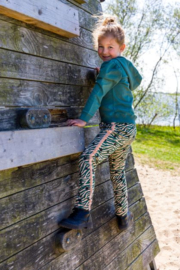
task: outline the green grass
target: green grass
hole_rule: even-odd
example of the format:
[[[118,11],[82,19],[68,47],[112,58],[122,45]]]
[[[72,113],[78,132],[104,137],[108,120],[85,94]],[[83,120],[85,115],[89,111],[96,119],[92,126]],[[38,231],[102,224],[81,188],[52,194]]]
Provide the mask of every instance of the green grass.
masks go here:
[[[180,164],[180,127],[176,127],[175,131],[172,127],[167,127],[157,126],[145,127],[137,124],[137,136],[135,141],[132,146],[134,154],[143,161],[147,163],[148,161],[156,167],[164,169],[176,169]]]

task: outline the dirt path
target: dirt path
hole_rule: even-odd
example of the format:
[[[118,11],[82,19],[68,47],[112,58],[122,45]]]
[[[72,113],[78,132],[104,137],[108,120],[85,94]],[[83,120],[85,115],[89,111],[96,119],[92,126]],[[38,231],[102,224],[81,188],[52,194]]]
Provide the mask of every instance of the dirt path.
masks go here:
[[[148,208],[155,230],[160,247],[161,251],[155,259],[158,270],[180,270],[180,176],[177,172],[174,176],[170,171],[165,171],[153,168],[147,165],[143,165],[136,157],[135,160],[135,167],[136,167]]]

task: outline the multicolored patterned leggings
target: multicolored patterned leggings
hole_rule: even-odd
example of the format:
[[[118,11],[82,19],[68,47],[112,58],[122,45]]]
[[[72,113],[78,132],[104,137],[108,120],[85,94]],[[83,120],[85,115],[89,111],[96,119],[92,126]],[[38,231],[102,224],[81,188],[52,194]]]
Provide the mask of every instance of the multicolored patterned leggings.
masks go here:
[[[110,175],[113,185],[115,200],[116,215],[123,216],[127,214],[128,208],[128,204],[127,187],[125,173],[125,163],[127,156],[129,148],[131,144],[135,138],[136,134],[136,126],[132,124],[109,123],[111,124],[100,123],[100,128],[101,128],[100,132],[89,145],[84,151],[80,157],[79,164],[80,170],[79,187],[79,191],[77,196],[76,203],[75,207],[82,208],[90,211],[91,209],[92,202],[95,184],[95,172],[97,165],[109,157],[110,171]]]

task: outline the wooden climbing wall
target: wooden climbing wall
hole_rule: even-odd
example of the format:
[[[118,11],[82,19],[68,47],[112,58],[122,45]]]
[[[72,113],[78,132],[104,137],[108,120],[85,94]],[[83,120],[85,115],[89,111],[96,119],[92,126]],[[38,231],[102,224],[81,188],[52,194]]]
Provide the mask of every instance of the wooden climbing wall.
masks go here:
[[[129,153],[126,165],[130,209],[133,213],[135,218],[134,226],[125,232],[120,233],[116,223],[113,199],[113,192],[109,174],[109,166],[107,161],[98,166],[96,177],[96,185],[92,213],[94,228],[90,230],[83,230],[83,241],[70,251],[62,254],[54,244],[54,237],[59,229],[58,221],[67,216],[71,211],[77,191],[78,175],[78,158],[80,154],[78,149],[75,153],[41,162],[14,167],[0,171],[0,270],[35,270],[39,269],[48,270],[94,270],[116,269],[125,270],[148,270],[159,249],[158,244],[135,168],[133,154]],[[95,67],[100,65],[99,58],[93,48],[91,33],[96,20],[91,16],[101,10],[100,2],[96,0],[83,1],[63,0],[61,2],[77,10],[79,15],[80,37],[68,38],[0,14],[0,145],[2,146],[1,134],[5,132],[21,131],[18,120],[18,113],[21,108],[37,107],[50,109],[52,116],[52,124],[49,128],[66,128],[61,126],[67,117],[78,117],[93,86],[93,72]],[[85,128],[85,145],[89,143],[98,132],[98,127]],[[99,119],[97,113],[90,123],[98,123]],[[65,135],[64,144],[69,145]],[[2,152],[0,158],[4,158]]]

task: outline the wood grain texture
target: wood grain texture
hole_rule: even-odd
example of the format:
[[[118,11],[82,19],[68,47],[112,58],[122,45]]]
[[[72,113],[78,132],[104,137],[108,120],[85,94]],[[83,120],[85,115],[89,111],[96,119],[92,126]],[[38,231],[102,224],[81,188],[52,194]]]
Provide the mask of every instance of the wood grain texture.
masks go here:
[[[90,85],[88,74],[92,69],[90,69],[83,67],[59,62],[23,54],[4,50],[5,49],[0,49],[1,58],[0,61],[0,75],[1,77],[21,79],[26,79],[36,81],[40,81],[58,83],[87,86]]]
[[[77,194],[78,177],[78,173],[76,174],[68,175],[64,177],[44,184],[9,196],[1,199],[0,202],[0,210],[1,214],[0,219],[0,229],[4,228],[14,223],[24,219],[48,208],[56,204],[73,197]],[[100,205],[104,199],[108,200],[113,197],[113,191],[111,181],[107,181],[104,185],[102,184],[95,188],[95,192],[99,191],[99,196],[94,196],[93,200],[93,204]],[[128,190],[129,198],[128,197],[129,205],[141,199],[142,195],[142,191],[141,187],[139,183],[138,183],[132,187]],[[100,179],[101,181],[106,179]],[[98,181],[95,183],[98,184]]]
[[[4,36],[3,29],[9,31],[7,32],[11,33],[11,30],[5,25],[9,25],[12,29],[12,31],[14,27],[15,37],[15,41],[16,47],[20,48],[16,39],[18,38],[19,36],[20,40],[24,40],[23,37],[23,32],[25,36],[27,32],[28,33],[32,33],[31,36],[36,37],[37,34],[38,40],[39,41],[41,40],[41,36],[44,36],[45,40],[48,40],[48,36],[51,41],[51,38],[57,40],[64,41],[67,43],[79,45],[79,46],[91,49],[95,48],[93,46],[92,32],[90,30],[83,28],[83,24],[80,30],[80,34],[79,37],[75,37],[70,39],[57,35],[51,32],[46,31],[42,29],[31,26],[33,25],[28,25],[19,21],[5,16],[0,14],[0,26],[2,23],[2,31],[0,31],[1,35],[2,35],[1,38]],[[7,46],[4,41],[0,41],[0,44],[5,44],[2,46]],[[82,13],[83,17],[88,15],[85,14],[87,13]],[[11,47],[11,41],[9,38],[10,45]],[[84,20],[87,21],[89,20]],[[82,22],[83,23],[83,19]]]
[[[126,160],[125,169],[127,171],[132,170],[134,167],[134,157],[132,153],[129,153]]]
[[[38,27],[54,32],[54,33],[68,37],[79,36],[79,29],[78,14],[77,10],[71,7],[66,5],[61,2],[56,0],[52,0],[51,3],[47,1],[38,1],[38,5],[35,0],[27,0],[23,3],[18,0],[14,1],[15,0],[1,1],[0,2],[0,13],[7,16],[14,18],[18,20],[23,21],[28,24],[32,24]]]
[[[11,131],[1,132],[0,145],[1,143],[0,156],[1,162],[0,166],[0,170],[8,169],[14,167],[21,166],[52,159],[64,156],[78,153],[83,151],[84,147],[84,131],[82,128],[74,127],[63,127],[61,128],[57,128],[39,129],[29,130]]]
[[[127,270],[133,270],[146,269],[147,264],[149,264],[155,257],[159,252],[160,251],[159,248],[158,241],[156,240],[154,240],[141,255],[137,258],[135,262],[128,267]]]
[[[8,170],[0,171],[0,197],[2,198],[33,187],[49,182],[53,180],[61,178],[78,172],[78,163],[77,159],[79,154],[74,155],[66,156],[65,157],[43,162],[42,163],[38,163],[23,167],[13,168]]]
[[[5,78],[0,78],[0,104],[3,106],[12,106],[35,107],[39,106],[43,107],[45,106],[51,108],[55,106],[62,107],[69,107],[73,105],[77,106],[84,106],[90,94],[92,87],[88,86],[66,85],[50,83],[37,82],[33,81],[17,80]],[[5,110],[0,110],[0,120],[3,119],[3,112],[5,115]]]
[[[119,234],[116,238],[109,242],[92,257],[76,269],[81,270],[87,269],[85,270],[111,270],[120,269],[125,270],[142,252],[155,238],[154,230],[152,226],[145,231],[144,233],[140,234],[139,227],[138,229],[135,224],[135,231],[133,235],[130,230],[125,233],[127,234]],[[131,246],[134,239],[135,241]],[[138,269],[143,269],[142,267]]]
[[[7,170],[0,171],[0,199],[7,196],[39,185],[44,184],[53,180],[68,176],[73,174],[79,172],[78,162],[78,158],[79,154],[74,155],[66,156],[65,157],[39,163],[33,164],[28,166],[15,168]],[[106,162],[99,165],[97,169],[96,174],[97,183],[102,183],[102,182],[110,179],[109,170],[109,166],[107,162]],[[133,177],[127,181],[135,183],[136,179],[137,178]]]
[[[18,128],[19,127],[18,120],[17,110],[12,109],[8,109],[2,108],[4,109],[0,109],[0,131],[9,130],[14,130]]]
[[[115,258],[114,258],[117,253],[114,252],[112,257],[110,259],[108,256],[108,261],[111,263],[110,264],[103,268],[100,267],[99,269],[110,270],[127,269],[127,268],[130,264],[133,270],[134,270],[134,260],[138,257],[140,256],[143,257],[145,250],[151,245],[152,245],[156,238],[156,236],[153,228],[152,226],[146,230],[141,236],[136,239],[134,243],[129,246],[121,253]],[[136,269],[145,269],[145,265],[147,265],[148,261],[145,264],[139,263],[139,268]],[[110,262],[111,260],[113,261],[111,262]]]
[[[65,62],[69,63],[78,64],[84,66],[91,67],[95,67],[100,65],[100,61],[97,52],[81,47],[80,49],[79,45],[76,45],[63,40],[51,37],[24,27],[17,26],[5,21],[0,21],[0,48],[2,48],[15,51],[47,58]]]
[[[65,36],[61,36],[57,34],[41,28],[36,27],[36,25],[25,23],[15,19],[6,16],[2,14],[0,14],[0,20],[9,22],[15,25],[22,26],[28,29],[33,29],[31,30],[50,36],[58,38],[56,39],[66,40],[66,41],[71,43],[72,41],[74,44],[74,40],[78,40],[81,35],[81,31],[84,30],[87,35],[87,36],[91,37],[91,49],[92,47],[92,32],[96,23],[97,19],[93,17],[91,12],[86,8],[85,7],[89,6],[89,2],[88,5],[82,5],[82,6],[76,3],[76,6],[74,1],[59,0],[59,2],[61,2],[73,9],[75,8],[78,13],[80,30],[80,36],[76,37],[72,37],[71,39]],[[95,3],[95,1],[91,1],[91,7],[95,8],[101,3]],[[98,12],[97,10],[94,14],[95,14],[99,13]],[[85,39],[88,38],[84,34]]]
[[[83,11],[87,11],[88,13],[93,14],[91,15],[98,14],[98,13],[103,11],[102,10],[101,4],[99,0],[88,0],[87,5],[86,3],[80,6],[77,2],[77,6],[81,8]],[[76,2],[72,0],[68,0],[68,2],[73,4]],[[67,1],[65,0],[60,0],[64,3],[67,3]]]
[[[110,222],[105,224],[88,236],[83,239],[82,243],[73,250],[65,254],[60,255],[57,259],[53,261],[48,265],[44,267],[44,270],[49,270],[68,269],[66,270],[75,269],[88,269],[94,270],[100,269],[99,266],[103,264],[103,260],[108,260],[108,258],[105,258],[107,254],[103,254],[103,250],[107,253],[107,249],[104,248],[107,244],[111,251],[112,251],[114,245],[119,247],[119,250],[123,250],[126,245],[126,242],[131,242],[137,238],[140,234],[140,228],[143,231],[147,229],[150,225],[150,221],[147,215],[145,215],[135,222],[135,229],[133,234],[130,230],[119,234],[119,230],[117,226],[117,222],[115,218],[110,221]],[[87,266],[83,268],[82,263],[88,260]],[[69,259],[73,256],[76,256],[76,260]],[[96,259],[100,261],[97,268]],[[144,225],[140,227],[140,220]],[[95,267],[92,266],[95,265]]]
[[[4,109],[0,109],[0,131],[16,130],[19,129],[17,130],[23,129],[20,127],[19,120],[19,111],[22,110],[18,108],[14,109],[10,109],[2,108]],[[60,107],[59,111],[60,110],[65,110],[66,112],[66,119],[65,117],[61,115],[59,117],[57,114],[56,120],[53,115],[52,120],[51,127],[58,127],[67,126],[62,122],[66,121],[67,117],[69,119],[78,119],[81,114],[82,108],[76,107]],[[96,125],[100,123],[99,111],[97,111],[93,117],[92,117],[88,123],[88,125]],[[39,107],[42,108],[46,108],[50,110],[52,110],[52,107],[46,106],[48,107]]]
[[[78,164],[78,159],[79,153],[74,155],[66,156],[65,157],[43,162],[42,163],[38,163],[23,167],[14,168],[7,170],[0,171],[0,198],[2,198],[15,193],[37,186],[59,178],[64,177],[68,175],[79,171]],[[101,164],[97,166],[96,177],[98,183],[103,182],[103,180],[107,180],[110,179],[109,166],[108,162],[106,162]],[[128,187],[134,186],[133,185],[140,180],[138,180],[137,171],[134,169],[127,172],[126,175]]]
[[[64,198],[67,197],[67,189],[71,190],[73,187],[73,183],[69,183],[71,180],[67,177],[63,179],[64,184],[64,188],[62,182],[61,187],[57,187],[56,193],[51,193],[55,205],[28,218],[23,220],[16,224],[5,229],[0,231],[0,262],[21,250],[27,247],[33,243],[46,236],[48,230],[49,234],[50,233],[58,229],[58,221],[66,217],[70,214],[75,198],[69,198],[69,199],[59,203],[59,199],[62,200],[62,196],[61,192],[65,192]],[[110,182],[108,182],[96,187],[95,195],[97,198],[97,194],[101,194],[101,199],[97,199],[94,201],[93,208],[97,208],[99,204],[102,212],[107,214],[104,217],[99,215],[92,214],[95,225],[94,228],[98,226],[103,222],[110,220],[114,214],[114,207],[112,207],[113,201],[112,199],[108,200],[108,197],[112,197],[112,189],[108,195],[107,190],[109,188]],[[74,186],[77,185],[77,175],[75,174],[73,178],[74,180]],[[71,195],[76,193],[75,188]],[[52,181],[52,183],[53,189],[55,185]],[[60,199],[58,197],[58,191],[59,193]],[[65,183],[67,186],[66,188]]]
[[[102,225],[108,217],[101,206],[92,211],[93,217],[101,216],[102,218],[96,219],[95,226],[96,230],[91,233],[85,230],[85,234],[82,243],[70,252],[61,254],[61,255],[54,250],[53,244],[54,238],[53,240],[54,233],[42,239],[33,245],[19,253],[15,255],[8,260],[0,264],[0,269],[4,270],[11,266],[15,269],[38,269],[42,267],[45,269],[47,268],[43,265],[49,262],[53,259],[58,258],[53,263],[49,269],[67,269],[75,269],[75,267],[82,263],[84,259],[88,258],[95,252],[99,250],[104,244],[108,242],[120,233],[117,227],[116,219],[114,218],[102,226]],[[140,221],[138,218],[138,210],[135,214],[135,218],[138,219],[136,224],[143,224],[140,229],[148,227],[150,222],[148,215],[142,216]],[[71,260],[72,256],[76,256],[77,260]],[[139,225],[136,226],[139,227]],[[103,233],[106,232],[106,234]]]

